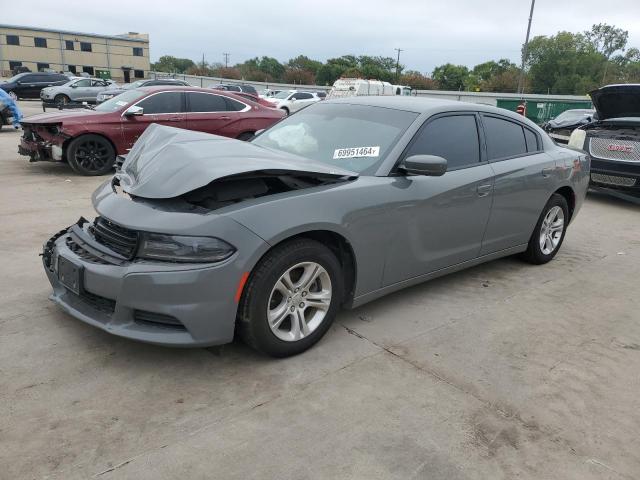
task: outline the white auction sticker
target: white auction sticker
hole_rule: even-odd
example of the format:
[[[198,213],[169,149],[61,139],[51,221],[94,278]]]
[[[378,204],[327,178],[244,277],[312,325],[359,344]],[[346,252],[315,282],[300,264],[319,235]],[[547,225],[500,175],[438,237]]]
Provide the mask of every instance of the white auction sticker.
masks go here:
[[[369,146],[367,147],[356,147],[335,149],[333,156],[333,159],[339,159],[361,157],[379,157],[380,146]]]

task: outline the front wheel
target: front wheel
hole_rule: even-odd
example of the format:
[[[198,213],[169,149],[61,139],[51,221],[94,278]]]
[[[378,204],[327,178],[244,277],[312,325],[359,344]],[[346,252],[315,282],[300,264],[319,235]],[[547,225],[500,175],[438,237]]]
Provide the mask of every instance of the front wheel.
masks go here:
[[[109,140],[99,135],[90,134],[83,135],[71,141],[67,149],[67,159],[69,164],[73,170],[82,175],[91,176],[105,175],[111,171],[115,162],[115,151]]]
[[[17,101],[18,99],[18,97],[16,93],[12,91],[10,92],[9,93],[10,98],[14,101]]]
[[[64,94],[60,94],[55,96],[54,101],[56,105],[61,106],[65,105],[69,103],[70,103],[70,98]]]
[[[543,264],[548,262],[554,258],[558,251],[564,239],[569,220],[568,206],[566,199],[561,195],[557,194],[553,194],[545,206],[538,221],[530,239],[527,250],[523,253],[523,258],[527,261],[533,264]]]
[[[305,351],[318,341],[328,330],[338,311],[343,291],[342,269],[339,262],[331,250],[319,242],[308,239],[297,239],[276,247],[259,262],[250,277],[241,300],[238,313],[238,330],[244,341],[255,349],[272,356],[283,357],[294,355]]]

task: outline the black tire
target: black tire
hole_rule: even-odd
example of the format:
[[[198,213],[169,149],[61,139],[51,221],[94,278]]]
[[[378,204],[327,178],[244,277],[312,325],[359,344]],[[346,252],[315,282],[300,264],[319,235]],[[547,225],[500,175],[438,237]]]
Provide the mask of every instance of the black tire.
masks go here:
[[[527,262],[538,265],[547,263],[553,259],[558,252],[563,242],[569,222],[569,213],[567,201],[562,195],[557,194],[553,194],[543,209],[538,221],[531,236],[527,250],[520,256]],[[549,253],[544,252],[540,243],[544,221],[548,213],[557,206],[562,210],[563,216],[563,226],[561,235],[558,243],[553,250]]]
[[[59,94],[54,97],[54,103],[59,106],[68,104],[71,100],[70,99],[67,95],[61,94]]]
[[[258,351],[274,357],[286,357],[300,353],[308,349],[321,339],[330,327],[341,305],[344,288],[342,269],[338,260],[331,250],[317,241],[302,238],[292,240],[277,246],[265,255],[255,267],[249,278],[240,301],[237,319],[237,330],[244,342]],[[303,262],[315,262],[324,268],[331,281],[331,300],[325,315],[321,322],[310,334],[296,341],[286,341],[277,337],[268,325],[267,314],[272,290],[283,274],[289,269]]]
[[[116,155],[113,147],[107,139],[99,135],[91,134],[87,134],[76,138],[68,144],[66,156],[69,164],[75,172],[87,176],[96,176],[108,174],[113,170]]]
[[[255,135],[255,133],[253,132],[244,132],[237,137],[238,140],[245,141],[251,140]]]
[[[288,108],[286,107],[282,107],[282,109],[285,113],[287,117],[288,116],[290,115],[290,112]]]

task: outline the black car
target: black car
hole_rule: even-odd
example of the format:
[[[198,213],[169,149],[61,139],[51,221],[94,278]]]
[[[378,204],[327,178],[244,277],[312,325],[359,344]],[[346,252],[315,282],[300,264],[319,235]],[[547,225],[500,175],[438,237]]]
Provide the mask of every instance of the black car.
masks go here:
[[[100,103],[128,90],[135,89],[140,87],[170,85],[175,86],[192,86],[185,81],[174,79],[166,78],[164,79],[155,79],[141,80],[116,88],[105,90],[97,95],[96,103]]]
[[[590,123],[593,119],[595,112],[593,109],[571,109],[565,111],[553,119],[543,124],[542,127],[548,134],[552,138],[558,143],[563,144],[567,144],[569,140],[572,131],[579,127]]]
[[[35,73],[21,73],[12,77],[5,82],[0,84],[0,88],[4,90],[15,99],[30,98],[39,98],[41,90],[46,87],[63,85],[69,81],[69,77],[62,74],[41,72]]]
[[[591,187],[631,199],[640,199],[640,84],[626,84],[622,85],[607,85],[589,93],[596,110],[594,121],[574,131],[571,136],[569,146],[581,148],[589,153],[591,158]]]
[[[253,86],[249,85],[241,84],[219,84],[212,87],[214,89],[227,91],[238,92],[242,92],[250,94],[255,96],[259,96],[256,90]]]

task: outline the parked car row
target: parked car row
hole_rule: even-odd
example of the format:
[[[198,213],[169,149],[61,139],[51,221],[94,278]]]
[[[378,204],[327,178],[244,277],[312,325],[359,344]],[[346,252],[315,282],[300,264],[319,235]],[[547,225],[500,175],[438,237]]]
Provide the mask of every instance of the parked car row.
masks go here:
[[[48,87],[59,86],[66,84],[70,81],[69,77],[63,74],[39,72],[35,73],[20,73],[8,79],[7,81],[0,83],[0,87],[8,93],[14,100],[21,99],[30,99],[39,98],[41,90]]]

